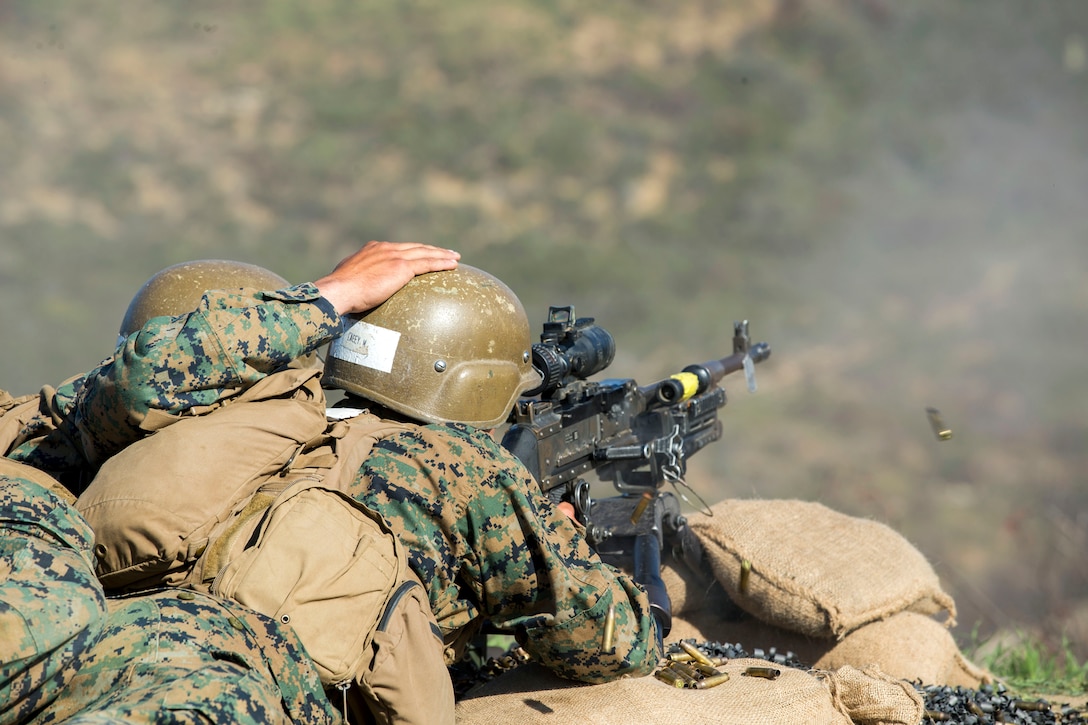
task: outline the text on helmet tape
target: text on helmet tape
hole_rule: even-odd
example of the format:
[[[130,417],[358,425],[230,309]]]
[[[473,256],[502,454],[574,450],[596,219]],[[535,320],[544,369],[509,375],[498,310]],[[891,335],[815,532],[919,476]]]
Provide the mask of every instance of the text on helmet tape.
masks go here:
[[[388,373],[391,371],[401,335],[400,332],[381,327],[362,321],[357,321],[330,345],[329,355],[340,360]]]

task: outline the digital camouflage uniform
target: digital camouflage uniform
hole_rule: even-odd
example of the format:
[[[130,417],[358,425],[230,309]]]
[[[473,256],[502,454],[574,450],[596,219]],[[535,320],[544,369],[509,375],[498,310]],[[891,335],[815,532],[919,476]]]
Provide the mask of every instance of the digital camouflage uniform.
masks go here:
[[[280,291],[249,294],[223,293],[207,297],[199,310],[178,319],[155,318],[141,331],[129,336],[114,354],[89,373],[69,380],[57,389],[44,387],[39,395],[14,398],[0,390],[0,445],[9,457],[51,473],[79,494],[82,482],[111,455],[164,424],[164,416],[204,413],[273,371],[315,349],[339,333],[339,320],[332,306],[308,283]],[[13,426],[5,417],[10,415],[20,416]]]
[[[381,442],[357,477],[358,499],[381,514],[410,550],[410,565],[428,589],[430,602],[454,659],[483,619],[518,630],[525,647],[542,662],[567,677],[592,682],[648,673],[657,661],[656,628],[644,591],[626,575],[603,564],[590,548],[578,526],[542,496],[526,468],[485,433],[459,424],[423,426]],[[313,350],[340,333],[342,321],[313,285],[308,283],[247,299],[244,295],[209,293],[200,313],[175,322],[159,317],[127,340],[116,360],[100,368],[77,396],[76,411],[84,449],[93,461],[140,435],[155,416],[204,412],[294,357]],[[603,625],[609,607],[614,607],[616,631],[613,651],[601,652]]]
[[[106,621],[106,598],[94,574],[93,533],[71,505],[71,498],[36,483],[40,474],[19,475],[18,464],[8,462],[0,468],[0,723],[21,723],[50,704],[63,687],[75,657],[94,642]]]
[[[334,722],[338,717],[325,696],[315,669],[292,631],[242,607],[205,597],[180,599],[167,592],[108,602],[94,574],[93,536],[64,488],[5,474],[17,461],[54,476],[77,494],[103,460],[162,424],[156,415],[200,413],[307,351],[294,343],[316,346],[339,330],[331,306],[308,288],[252,296],[217,295],[214,304],[180,320],[156,319],[152,336],[132,335],[118,352],[90,373],[18,399],[0,390],[0,448],[7,456],[0,470],[0,723],[53,722],[78,712],[69,722],[208,722],[195,714],[203,707],[216,722]],[[171,394],[164,404],[152,396],[131,407],[132,399],[116,393],[128,383],[125,375],[150,380]],[[260,339],[276,343],[275,351],[260,344],[234,347],[235,358],[206,352],[201,345],[218,346],[258,327]],[[295,293],[305,302],[287,319],[277,309]],[[332,316],[334,327],[320,331],[306,321],[312,316],[324,325]],[[222,368],[205,367],[196,362],[214,359]],[[80,397],[87,380],[96,394]],[[67,683],[78,668],[79,686]],[[262,304],[273,299],[272,314]],[[172,368],[184,374],[170,378]]]
[[[58,428],[71,411],[76,397],[84,382],[84,376],[76,376],[58,387],[44,386],[38,394],[15,397],[0,389],[0,450],[9,458],[20,461],[48,474],[71,490],[77,490],[84,477],[85,461],[76,443]]]
[[[502,629],[514,628],[522,645],[538,661],[565,677],[590,682],[606,681],[625,674],[648,674],[657,660],[655,627],[644,591],[629,577],[602,563],[586,541],[579,526],[544,497],[523,464],[485,432],[461,424],[430,424],[378,441],[356,478],[357,499],[382,515],[409,550],[409,564],[427,589],[431,606],[451,648],[447,662],[456,660],[465,641],[485,618]],[[610,605],[615,612],[614,648],[602,652],[603,625]]]
[[[16,476],[18,463],[0,461],[0,724],[69,722],[154,723],[336,723],[341,719],[324,694],[317,672],[292,630],[239,605],[190,592],[172,590],[108,600],[94,575],[92,533],[64,493],[38,484],[42,475],[28,470],[28,477]]]
[[[340,722],[340,717],[324,695],[317,672],[291,629],[239,605],[190,591],[166,590],[108,600],[109,618],[97,641],[74,657],[67,688],[50,708],[31,723],[90,723],[94,722],[153,723],[315,724]]]

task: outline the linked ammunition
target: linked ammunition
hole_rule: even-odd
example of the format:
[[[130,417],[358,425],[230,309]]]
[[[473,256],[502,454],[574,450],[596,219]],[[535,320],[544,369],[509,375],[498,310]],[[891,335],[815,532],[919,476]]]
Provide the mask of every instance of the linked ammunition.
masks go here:
[[[780,676],[781,672],[779,669],[761,666],[751,666],[746,668],[742,674],[751,677],[757,677],[772,680],[776,679]]]
[[[607,611],[604,624],[602,636],[602,652],[609,653],[613,651],[614,647],[615,623],[615,605],[610,605]]]
[[[697,681],[694,686],[697,689],[706,689],[717,686],[726,682],[730,679],[729,673],[723,672],[717,675],[705,678]]]
[[[935,408],[931,407],[927,407],[926,412],[932,429],[939,441],[944,441],[952,438],[952,432],[950,428],[946,426],[942,419],[939,411]]]
[[[710,658],[701,651],[693,643],[683,640],[681,640],[678,645],[695,661],[711,667],[714,665]]]
[[[741,593],[745,593],[747,591],[751,569],[751,562],[745,559],[741,562],[741,566],[739,582],[739,589]]]

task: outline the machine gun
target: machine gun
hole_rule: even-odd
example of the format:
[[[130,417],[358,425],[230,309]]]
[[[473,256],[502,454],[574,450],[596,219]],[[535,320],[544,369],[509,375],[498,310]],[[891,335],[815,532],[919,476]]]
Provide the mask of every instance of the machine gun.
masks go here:
[[[586,380],[611,365],[615,352],[614,337],[590,318],[576,318],[573,306],[552,306],[539,342],[532,345],[532,363],[542,376],[542,384],[524,395],[515,405],[501,443],[524,463],[553,502],[571,502],[579,520],[585,524],[587,539],[607,562],[633,558],[635,579],[647,589],[663,635],[671,625],[671,603],[659,573],[662,550],[689,561],[700,556],[694,536],[685,536],[687,523],[676,495],[689,500],[684,490],[699,498],[684,480],[688,458],[723,435],[718,412],[726,403],[726,393],[718,384],[728,374],[743,370],[750,390],[755,391],[754,365],[771,355],[768,343],[750,343],[747,321],[735,323],[732,355],[687,367],[677,374],[642,387],[630,379]],[[619,494],[594,500],[585,475],[591,471],[614,485]],[[675,491],[662,490],[669,482]]]

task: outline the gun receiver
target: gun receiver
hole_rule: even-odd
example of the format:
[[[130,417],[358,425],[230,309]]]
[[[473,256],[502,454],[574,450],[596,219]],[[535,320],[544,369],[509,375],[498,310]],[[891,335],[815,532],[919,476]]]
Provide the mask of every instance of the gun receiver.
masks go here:
[[[733,352],[728,356],[687,367],[673,375],[642,387],[631,379],[608,379],[593,383],[586,379],[608,367],[615,356],[614,338],[590,318],[575,318],[574,307],[550,307],[540,342],[532,345],[533,366],[541,373],[542,383],[515,404],[502,444],[523,462],[552,500],[571,502],[591,544],[603,555],[646,557],[645,536],[655,539],[658,553],[665,549],[687,558],[693,538],[681,536],[687,525],[674,494],[661,490],[667,481],[681,494],[688,458],[722,436],[718,412],[728,401],[720,382],[726,375],[743,370],[750,390],[755,391],[754,365],[766,359],[771,353],[768,343],[751,344],[747,321],[734,323]],[[585,474],[595,470],[601,480],[612,482],[620,495],[593,501]],[[668,601],[654,604],[667,615]]]

